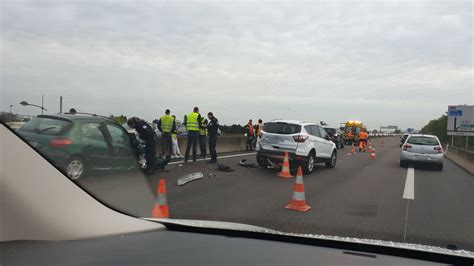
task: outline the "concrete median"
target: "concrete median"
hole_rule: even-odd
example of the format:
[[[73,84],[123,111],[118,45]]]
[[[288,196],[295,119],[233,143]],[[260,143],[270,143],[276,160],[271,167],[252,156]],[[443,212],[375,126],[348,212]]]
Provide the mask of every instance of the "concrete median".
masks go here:
[[[467,171],[473,175],[474,173],[474,151],[471,151],[457,147],[449,146],[448,150],[445,156],[459,166]]]
[[[222,136],[217,138],[217,148],[216,146],[217,153],[242,151],[246,149],[246,141],[247,140],[245,136],[233,135]],[[182,155],[184,155],[186,149],[187,141],[187,137],[185,136],[183,137],[178,137],[178,142],[180,150]],[[157,145],[157,151],[159,155],[161,152],[161,139],[159,139]],[[206,142],[206,152],[209,157],[209,150],[207,140]],[[197,147],[197,154],[200,155],[200,149],[198,144]]]

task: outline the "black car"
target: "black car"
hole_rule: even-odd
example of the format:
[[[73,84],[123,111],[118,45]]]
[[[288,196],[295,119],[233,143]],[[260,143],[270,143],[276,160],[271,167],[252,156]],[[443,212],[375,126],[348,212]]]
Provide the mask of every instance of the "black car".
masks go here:
[[[330,140],[334,142],[336,145],[337,149],[343,148],[344,146],[344,141],[341,134],[339,134],[336,128],[328,127],[324,127],[325,130],[328,134],[330,136]]]
[[[400,147],[402,147],[402,146],[407,139],[409,135],[410,134],[404,134],[404,135],[400,137]]]

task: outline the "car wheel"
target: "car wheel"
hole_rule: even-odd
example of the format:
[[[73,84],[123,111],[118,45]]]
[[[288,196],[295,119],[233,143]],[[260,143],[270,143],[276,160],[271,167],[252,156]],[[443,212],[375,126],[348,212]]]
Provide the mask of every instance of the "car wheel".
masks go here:
[[[333,151],[332,156],[331,154],[331,158],[329,162],[326,162],[326,167],[329,168],[334,168],[336,166],[337,160],[337,155],[336,151]]]
[[[312,172],[314,170],[315,158],[314,152],[310,152],[307,158],[307,160],[304,160],[302,163],[303,170],[304,174],[308,174]]]
[[[83,159],[78,157],[73,157],[67,162],[66,167],[66,173],[68,177],[72,180],[76,180],[84,176],[85,176],[86,171],[86,167],[85,163]]]
[[[266,169],[268,167],[268,163],[265,157],[261,156],[262,155],[257,154],[256,158],[257,162],[258,165],[262,168]]]
[[[407,168],[408,167],[408,163],[406,161],[402,160],[400,160],[400,167]]]

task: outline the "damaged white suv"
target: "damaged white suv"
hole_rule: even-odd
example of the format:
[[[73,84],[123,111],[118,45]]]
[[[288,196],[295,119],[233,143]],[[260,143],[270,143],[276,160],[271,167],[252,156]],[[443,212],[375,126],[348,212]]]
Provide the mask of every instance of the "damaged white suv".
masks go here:
[[[337,159],[337,149],[335,144],[331,141],[329,136],[322,127],[314,123],[290,120],[274,120],[265,124],[263,130],[263,134],[257,143],[257,161],[260,166],[265,168],[274,163],[279,163],[283,161],[285,152],[288,152],[289,156],[290,164],[302,166],[304,173],[311,173],[314,169],[314,163],[325,163],[328,168],[335,168]]]

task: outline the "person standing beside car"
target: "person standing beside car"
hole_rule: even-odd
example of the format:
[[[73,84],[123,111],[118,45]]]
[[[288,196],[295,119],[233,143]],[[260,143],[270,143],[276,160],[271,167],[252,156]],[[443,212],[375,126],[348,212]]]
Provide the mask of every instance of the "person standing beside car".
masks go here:
[[[187,162],[189,158],[189,154],[192,146],[193,158],[193,162],[196,162],[197,151],[196,150],[199,140],[201,124],[201,116],[199,113],[199,109],[198,107],[194,107],[193,112],[190,113],[184,117],[184,124],[186,128],[188,136],[186,148],[184,161]]]
[[[219,126],[218,119],[214,116],[212,112],[208,112],[208,117],[209,121],[207,126],[208,138],[208,142],[210,154],[211,159],[207,162],[210,163],[217,163],[216,143],[219,130]]]
[[[139,136],[145,143],[145,157],[147,166],[144,173],[148,175],[153,174],[155,168],[156,162],[156,135],[152,127],[148,123],[141,119],[137,117],[133,117],[127,120],[127,125],[131,128],[136,130]]]
[[[170,114],[170,110],[168,109],[166,110],[165,111],[165,115],[160,118],[157,123],[158,129],[162,134],[162,154],[167,157],[166,158],[168,161],[171,157],[172,151],[172,138],[171,133],[175,131],[176,129],[175,120]]]
[[[201,119],[201,123],[199,141],[201,155],[201,159],[205,159],[206,157],[207,152],[206,149],[207,128],[208,120],[203,117]]]
[[[176,126],[175,127],[175,130],[171,133],[172,139],[172,153],[171,158],[182,158],[179,146],[177,135],[178,131]],[[174,115],[172,115],[173,118],[175,122],[175,125],[176,125],[176,116]]]
[[[255,130],[252,123],[252,120],[250,119],[246,126],[244,128],[247,139],[246,147],[246,151],[252,151],[253,143],[253,142],[255,138]]]

